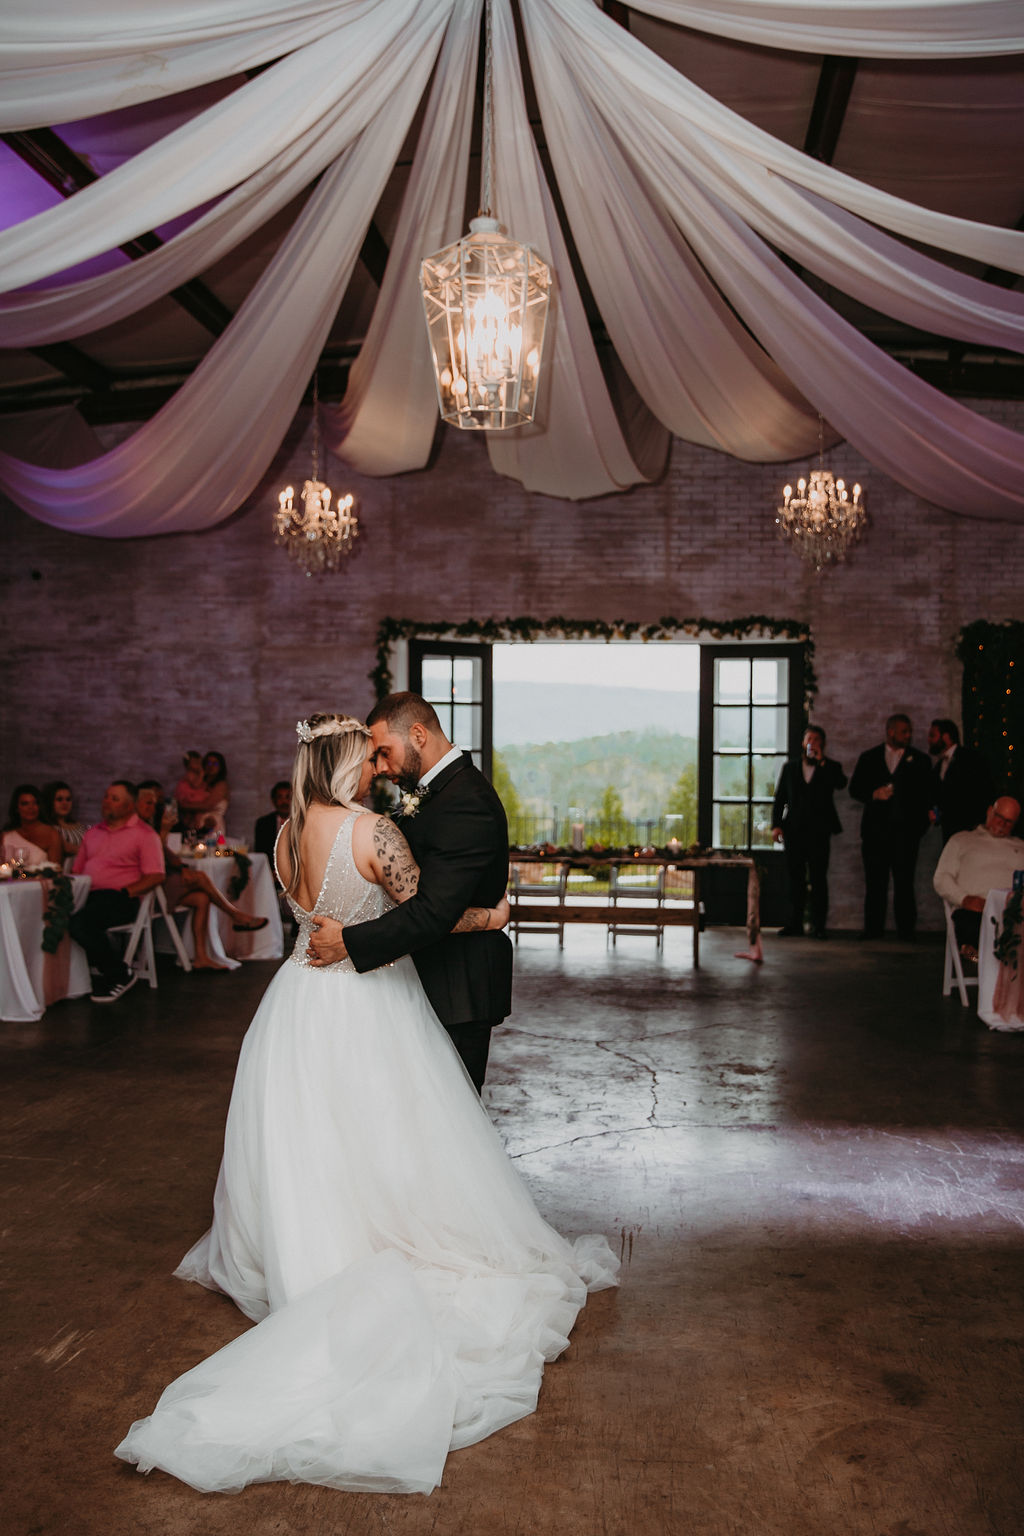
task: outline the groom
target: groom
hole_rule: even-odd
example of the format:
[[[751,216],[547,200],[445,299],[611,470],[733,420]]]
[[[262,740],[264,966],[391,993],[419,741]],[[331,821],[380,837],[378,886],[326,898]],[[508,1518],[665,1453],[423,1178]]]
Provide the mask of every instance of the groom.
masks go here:
[[[396,819],[420,868],[419,890],[410,900],[374,920],[345,927],[332,918],[320,917],[309,947],[318,964],[329,964],[350,956],[358,972],[369,971],[410,953],[430,1003],[453,1041],[479,1093],[483,1087],[491,1030],[509,1014],[511,1006],[512,945],[505,931],[453,935],[451,930],[467,907],[494,907],[505,893],[508,871],[508,831],[505,811],[494,789],[465,753],[447,741],[433,707],[417,694],[403,691],[380,700],[368,717],[377,767],[404,791]]]

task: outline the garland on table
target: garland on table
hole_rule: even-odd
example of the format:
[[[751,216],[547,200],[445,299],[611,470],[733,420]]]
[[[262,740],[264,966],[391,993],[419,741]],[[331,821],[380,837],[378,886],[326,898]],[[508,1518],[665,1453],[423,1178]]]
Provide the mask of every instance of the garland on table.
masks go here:
[[[988,761],[1003,793],[1024,774],[1024,711],[1024,621],[1001,622],[978,621],[964,627],[956,638],[956,655],[963,664],[962,701],[963,734],[965,743],[981,751]]]
[[[73,887],[70,877],[62,873],[56,873],[46,879],[47,893],[41,947],[44,953],[54,954],[68,932],[73,908]]]
[[[999,963],[1011,967],[1016,967],[1019,948],[1021,940],[1022,912],[1024,905],[1024,889],[1014,889],[1008,898],[1004,909],[1002,925],[994,946],[994,956]]]
[[[622,620],[578,620],[556,617],[543,620],[527,616],[513,618],[434,623],[410,619],[384,618],[377,631],[376,664],[369,675],[378,700],[392,691],[391,648],[396,641],[420,638],[436,638],[497,643],[515,641],[532,642],[543,636],[577,640],[630,640],[638,635],[645,643],[671,640],[681,634],[747,640],[762,636],[802,643],[804,648],[803,689],[805,703],[809,708],[818,688],[813,663],[814,644],[807,623],[793,619],[777,619],[764,615],[751,615],[727,621],[702,617],[679,619],[667,615],[654,624]]]
[[[235,851],[233,855],[236,871],[228,883],[227,892],[230,901],[237,901],[246,888],[250,880],[251,860],[246,854]]]

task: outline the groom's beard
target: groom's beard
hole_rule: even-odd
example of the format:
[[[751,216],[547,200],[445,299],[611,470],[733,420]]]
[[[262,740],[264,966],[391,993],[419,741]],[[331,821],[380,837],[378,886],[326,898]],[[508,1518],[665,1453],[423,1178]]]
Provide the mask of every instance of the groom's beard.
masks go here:
[[[405,746],[403,765],[395,781],[400,789],[411,793],[415,792],[422,775],[422,762],[421,755],[411,742],[407,742]]]

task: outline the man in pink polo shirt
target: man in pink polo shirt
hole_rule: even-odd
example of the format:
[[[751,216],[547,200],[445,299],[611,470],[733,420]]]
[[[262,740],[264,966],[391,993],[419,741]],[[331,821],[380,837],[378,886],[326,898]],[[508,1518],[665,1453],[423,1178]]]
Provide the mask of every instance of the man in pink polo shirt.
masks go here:
[[[111,782],[102,801],[102,820],[86,832],[75,859],[74,873],[88,875],[93,883],[83,908],[72,916],[70,926],[72,936],[86,951],[91,968],[101,973],[90,999],[98,1003],[114,1003],[134,984],[138,977],[126,966],[108,937],[107,928],[134,921],[141,896],[163,882],[165,875],[163,849],[158,835],[136,815],[135,785],[123,780]]]

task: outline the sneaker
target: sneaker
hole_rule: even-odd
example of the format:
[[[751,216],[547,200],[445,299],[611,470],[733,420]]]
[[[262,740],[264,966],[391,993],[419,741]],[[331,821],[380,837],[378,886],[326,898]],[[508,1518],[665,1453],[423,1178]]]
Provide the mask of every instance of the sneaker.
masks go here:
[[[130,972],[125,980],[100,989],[90,995],[90,1000],[95,1003],[102,1004],[112,1003],[118,1000],[137,983],[138,977],[135,972]]]

